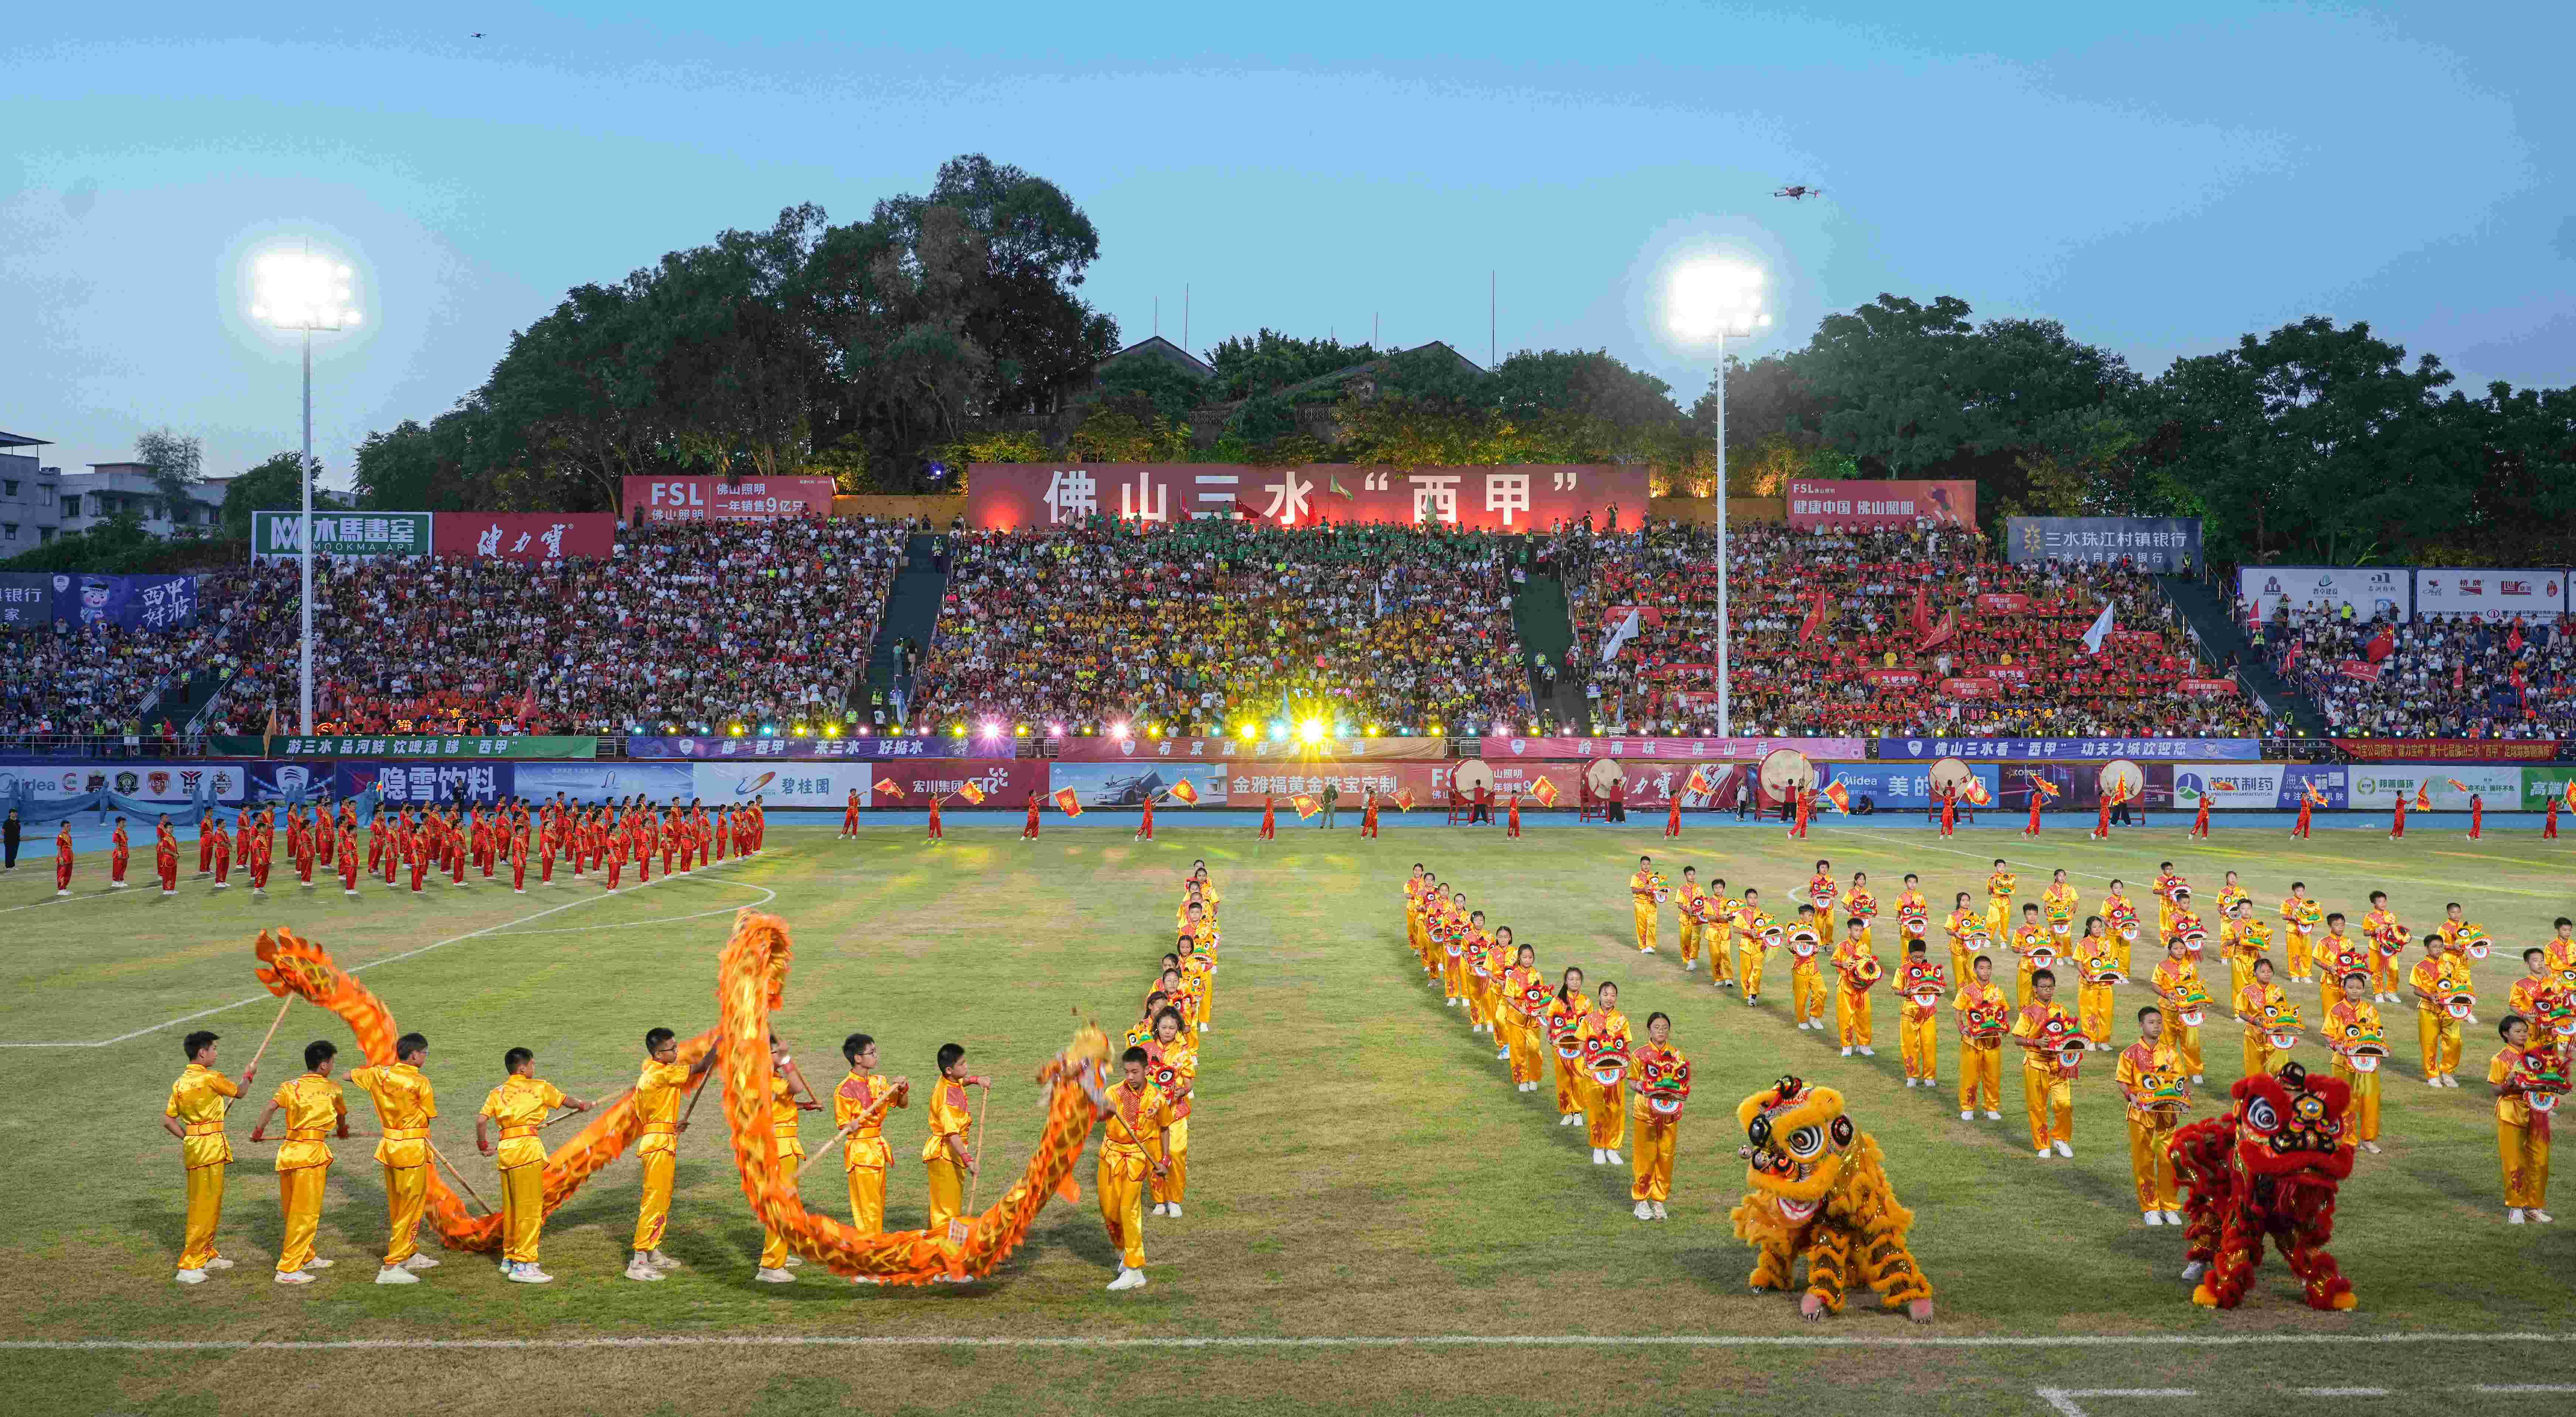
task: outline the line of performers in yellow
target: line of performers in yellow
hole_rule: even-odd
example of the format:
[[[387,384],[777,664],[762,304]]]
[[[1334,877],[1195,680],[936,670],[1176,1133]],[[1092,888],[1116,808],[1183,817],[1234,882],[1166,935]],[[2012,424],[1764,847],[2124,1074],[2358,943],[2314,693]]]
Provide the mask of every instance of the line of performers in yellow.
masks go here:
[[[2275,910],[2264,911],[2230,870],[2205,920],[2189,883],[2164,861],[2150,885],[2152,928],[2123,881],[2113,880],[2089,915],[2063,868],[2016,908],[2023,882],[2005,859],[1994,859],[1981,905],[1962,890],[1941,920],[1912,872],[1883,907],[1864,871],[1842,878],[1824,858],[1776,916],[1755,886],[1739,892],[1686,866],[1676,883],[1642,855],[1627,884],[1638,950],[1659,953],[1661,910],[1675,906],[1682,968],[1759,1007],[1772,954],[1786,955],[1794,1026],[1834,1034],[1842,1056],[1874,1056],[1875,997],[1881,988],[1896,996],[1899,1051],[1907,1087],[1936,1088],[1943,1015],[1959,1047],[1958,1115],[2000,1122],[2004,1045],[2015,1045],[2033,1157],[2073,1157],[2073,1089],[2086,1055],[2113,1051],[2139,1206],[2146,1225],[2181,1225],[2179,1191],[2166,1145],[2204,1077],[2203,1027],[2223,1012],[2238,1022],[2245,1075],[2276,1071],[2312,1032],[2352,1094],[2350,1124],[2363,1151],[2379,1153],[2381,1065],[2392,1052],[2378,1005],[2413,1003],[2426,1085],[2456,1088],[2465,1028],[2478,1024],[2470,965],[2490,953],[2492,941],[2455,901],[2419,941],[2380,890],[2357,927],[2294,882]],[[1467,1010],[1473,1030],[1494,1035],[1522,1091],[1538,1087],[1541,1044],[1554,1045],[1563,1124],[1590,1124],[1597,1161],[1615,1161],[1625,1099],[1647,1085],[1612,986],[1584,1000],[1581,971],[1569,969],[1553,990],[1537,975],[1535,955],[1418,864],[1405,890],[1408,937],[1449,1004]],[[2485,1080],[2494,1108],[2508,1223],[2548,1223],[2549,1113],[2565,1091],[2576,1038],[2576,922],[2560,917],[2548,942],[2525,949]],[[1636,1144],[1639,1217],[1658,1211],[1669,1189],[1669,1134]],[[2115,988],[2142,981],[2155,999],[2135,1012],[2136,1042],[2116,1043]],[[1584,1060],[1606,1053],[1630,1075],[1626,1092],[1594,1082]],[[2316,984],[2319,1026],[2307,1025],[2288,985]],[[1878,954],[1875,932],[1886,915],[1895,917],[1898,957],[1892,965]],[[1688,1077],[1658,1013],[1652,1050]],[[2013,957],[2011,994],[1994,978],[1998,945]],[[2210,990],[2213,948],[2228,974],[2223,1001]],[[2142,936],[2156,956],[2142,973],[2132,961]],[[1933,951],[1935,928],[1946,938],[1947,968]]]
[[[1112,1290],[1143,1286],[1143,1194],[1150,1189],[1154,1214],[1179,1218],[1187,1179],[1188,1133],[1201,1033],[1207,1032],[1213,992],[1219,895],[1202,860],[1184,881],[1177,938],[1121,1059],[1122,1083],[1112,1088],[1097,1172],[1101,1214],[1123,1260]],[[374,1282],[410,1285],[441,1262],[418,1248],[432,1164],[443,1166],[470,1192],[474,1189],[430,1138],[438,1111],[426,1035],[412,1032],[395,1041],[393,1062],[355,1068],[346,1079],[372,1102],[380,1121],[373,1158],[382,1172],[390,1232]],[[306,1285],[335,1262],[315,1252],[333,1141],[351,1139],[349,1101],[336,1072],[338,1045],[317,1039],[303,1049],[304,1070],[278,1087],[248,1140],[280,1142],[276,1163],[284,1237],[272,1276],[279,1285]],[[503,1218],[502,1273],[514,1283],[551,1283],[540,1263],[546,1126],[596,1106],[538,1077],[533,1050],[513,1046],[503,1056],[505,1075],[475,1116],[477,1149],[496,1162]],[[219,1034],[199,1029],[181,1040],[187,1064],[170,1089],[161,1124],[181,1144],[185,1181],[185,1236],[175,1279],[190,1286],[235,1265],[217,1249],[228,1165],[235,1159],[225,1122],[230,1107],[256,1083],[257,1058],[236,1082],[217,1069]],[[718,1056],[712,1049],[684,1065],[673,1029],[649,1029],[636,1084],[641,1194],[625,1277],[657,1282],[682,1264],[662,1249],[673,1198],[679,1136],[688,1129],[691,1097]],[[847,1068],[830,1101],[853,1223],[863,1237],[883,1233],[891,1147],[882,1130],[889,1111],[910,1107],[910,1078],[881,1075],[875,1038],[853,1032],[841,1044]],[[989,1079],[967,1069],[967,1049],[953,1041],[939,1046],[920,1158],[927,1174],[927,1231],[937,1234],[970,1211],[969,1181],[978,1174],[982,1128],[968,1089],[990,1089]],[[800,1114],[826,1108],[781,1038],[772,1032],[770,1118],[780,1155],[804,1165]],[[768,1232],[753,1277],[764,1283],[792,1283],[801,1261],[778,1233]]]

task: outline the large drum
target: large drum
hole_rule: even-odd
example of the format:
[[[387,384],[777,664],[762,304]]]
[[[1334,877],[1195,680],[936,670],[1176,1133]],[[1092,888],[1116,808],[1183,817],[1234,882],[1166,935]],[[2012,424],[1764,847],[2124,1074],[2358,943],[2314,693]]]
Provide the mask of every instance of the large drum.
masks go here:
[[[1945,795],[1954,796],[1963,803],[1967,800],[1970,785],[1976,782],[1976,774],[1962,759],[1953,756],[1939,759],[1932,764],[1927,776],[1932,795],[1936,800]]]
[[[2132,801],[2142,804],[2144,776],[2142,768],[2133,761],[2124,758],[2105,762],[2098,771],[2098,782],[2101,799],[2106,802]]]
[[[1490,792],[1495,784],[1495,773],[1489,764],[1481,760],[1469,759],[1457,763],[1452,774],[1452,782],[1455,790],[1471,799],[1479,789]]]
[[[1623,766],[1617,760],[1601,759],[1593,762],[1584,769],[1585,780],[1596,798],[1606,798],[1612,789],[1624,783],[1625,775]]]
[[[1788,801],[1793,790],[1802,791],[1812,790],[1817,786],[1818,774],[1814,764],[1801,752],[1791,749],[1777,749],[1765,756],[1759,767],[1760,783],[1766,800],[1773,802]]]

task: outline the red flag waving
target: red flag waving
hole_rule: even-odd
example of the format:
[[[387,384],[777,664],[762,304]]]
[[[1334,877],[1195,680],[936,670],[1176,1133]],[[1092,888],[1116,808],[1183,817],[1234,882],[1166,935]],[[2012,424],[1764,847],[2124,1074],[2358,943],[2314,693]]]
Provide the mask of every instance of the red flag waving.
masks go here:
[[[1083,813],[1076,790],[1069,786],[1058,790],[1053,795],[1054,804],[1068,817],[1078,817]]]
[[[2429,798],[2429,783],[2419,783],[2418,791],[2413,805],[2416,810],[2429,811],[2432,805]]]
[[[1802,641],[1812,641],[1824,626],[1827,614],[1827,592],[1821,587],[1816,591],[1814,603],[1802,625],[1800,635]]]
[[[1964,784],[1963,795],[1972,806],[1985,806],[1991,802],[1991,793],[1985,788],[1981,779],[1972,777]]]
[[[1851,810],[1848,793],[1843,783],[1839,781],[1828,783],[1821,795],[1839,811],[1848,814]]]
[[[2304,784],[2303,793],[2306,801],[2313,806],[2326,806],[2329,799],[2313,779]]]
[[[2028,780],[2033,790],[2041,795],[2044,800],[2053,801],[2060,795],[2060,790],[2045,778],[2035,773],[2029,775]]]
[[[1548,778],[1541,776],[1531,785],[1530,794],[1544,806],[1552,808],[1562,795]]]
[[[2455,778],[2445,778],[2446,783],[2456,792],[2466,793],[2470,790],[2459,780]]]
[[[1685,784],[1685,789],[1688,793],[1706,796],[1713,794],[1713,786],[1704,766],[1694,766]]]
[[[2393,628],[2383,626],[2379,631],[2364,647],[2364,658],[2375,665],[2392,653],[2395,646]]]
[[[1408,788],[1397,792],[1393,799],[1400,810],[1409,812],[1416,803],[1416,798],[1413,792]],[[2571,787],[2576,787],[2576,782],[2571,782]]]
[[[1291,796],[1291,802],[1301,819],[1315,815],[1320,809],[1319,802],[1312,796],[1303,792]]]
[[[891,797],[898,797],[902,795],[903,787],[892,778],[888,777],[877,780],[873,785],[875,792]]]
[[[1918,646],[1918,652],[1927,651],[1951,640],[1957,633],[1955,612],[1945,610],[1940,623],[1931,630]]]
[[[1170,796],[1186,805],[1196,805],[1200,799],[1200,794],[1192,783],[1185,778],[1175,782],[1169,789]]]
[[[971,805],[981,805],[986,799],[987,793],[980,785],[970,780],[961,781],[957,789],[957,795]]]
[[[1932,628],[1927,587],[1919,585],[1916,592],[1910,622],[1915,633],[1919,636],[1928,634]]]

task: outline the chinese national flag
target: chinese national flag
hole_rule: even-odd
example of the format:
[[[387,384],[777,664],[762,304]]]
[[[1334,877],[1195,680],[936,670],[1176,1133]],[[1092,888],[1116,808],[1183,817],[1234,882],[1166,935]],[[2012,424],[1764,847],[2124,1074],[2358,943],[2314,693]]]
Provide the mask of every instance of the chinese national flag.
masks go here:
[[[1169,790],[1171,796],[1176,800],[1186,805],[1196,805],[1200,799],[1198,791],[1193,784],[1185,778],[1174,783]]]
[[[1837,781],[1828,784],[1821,795],[1839,811],[1848,814],[1851,810],[1848,794],[1843,783]]]
[[[1319,802],[1312,796],[1303,792],[1291,796],[1291,803],[1301,818],[1311,817],[1320,810]]]
[[[2414,804],[2414,809],[2422,811],[2430,811],[2431,805],[2429,798],[2429,783],[2420,783]]]
[[[1408,788],[1397,793],[1393,799],[1400,810],[1410,811],[1415,804],[1416,798],[1412,791]],[[2576,801],[2576,780],[2571,780],[2571,801]]]
[[[1685,784],[1686,793],[1708,796],[1713,794],[1713,786],[1704,767],[1694,766]]]
[[[1552,808],[1561,796],[1559,791],[1547,777],[1541,776],[1531,785],[1530,795],[1544,806]]]
[[[974,781],[961,781],[956,793],[970,805],[979,805],[985,801],[987,793]]]
[[[1070,786],[1057,790],[1053,795],[1053,802],[1068,817],[1080,817],[1082,811],[1076,790]]]
[[[2369,663],[2377,664],[2393,652],[2395,645],[2393,628],[2383,627],[2364,647],[2364,657]]]
[[[873,785],[875,792],[890,797],[900,797],[903,793],[902,785],[889,777],[877,780]]]

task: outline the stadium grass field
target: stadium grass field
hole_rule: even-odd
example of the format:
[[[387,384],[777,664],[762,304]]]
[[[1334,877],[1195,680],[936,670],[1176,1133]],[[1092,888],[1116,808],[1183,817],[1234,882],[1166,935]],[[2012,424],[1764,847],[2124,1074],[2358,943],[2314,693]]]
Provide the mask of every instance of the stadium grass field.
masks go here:
[[[2282,1389],[2385,1389],[2393,1411],[2477,1401],[2471,1386],[2576,1384],[2576,1226],[2504,1226],[2490,1110],[2480,1090],[2422,1087],[2408,1018],[2394,1016],[2383,1144],[2345,1186],[2334,1248],[2362,1301],[2348,1316],[2308,1311],[2273,1257],[2243,1310],[2213,1315],[2188,1304],[2177,1233],[2138,1225],[2107,1054],[2079,1083],[2075,1160],[2034,1162],[2014,1090],[2003,1122],[1958,1121],[1947,1030],[1940,1090],[1905,1090],[1884,1002],[1879,1057],[1841,1059],[1827,1038],[1789,1027],[1785,984],[1757,1011],[1681,972],[1673,950],[1642,958],[1630,946],[1624,879],[1639,851],[1784,895],[1818,854],[1870,872],[1884,897],[1912,869],[1938,904],[2004,854],[2030,876],[2064,865],[2093,902],[2109,875],[2141,885],[2167,857],[2206,892],[2232,867],[2264,903],[2297,877],[2334,910],[2385,887],[2412,924],[2461,898],[2503,947],[2477,969],[2481,1017],[2493,1021],[2525,945],[2572,905],[2565,856],[2533,835],[2324,833],[2305,845],[2253,827],[2188,844],[2178,824],[2095,844],[2064,828],[2036,843],[1987,827],[1945,843],[1911,822],[1831,822],[1802,844],[1773,827],[1537,827],[1521,842],[1400,819],[1381,842],[1293,827],[1260,844],[1247,824],[1168,813],[1155,844],[1092,826],[1016,841],[1016,817],[950,818],[950,842],[925,849],[917,828],[774,825],[763,857],[607,898],[591,887],[299,893],[53,898],[42,859],[0,883],[0,1042],[104,1045],[0,1049],[10,1217],[0,1248],[0,1375],[13,1411],[815,1411],[1081,1411],[1164,1402],[1208,1410],[1810,1410],[1858,1387],[1922,1411],[2325,1412],[2329,1400]],[[236,1074],[273,1013],[250,973],[256,930],[281,922],[322,941],[432,1043],[444,1148],[474,1174],[470,1117],[513,1043],[538,1049],[542,1074],[578,1095],[609,1096],[631,1082],[642,1029],[711,1024],[715,957],[734,909],[760,905],[792,922],[798,955],[780,1025],[817,1086],[829,1087],[845,1032],[877,1034],[889,1072],[927,1079],[935,1047],[954,1038],[998,1081],[985,1156],[996,1177],[1017,1173],[1039,1124],[1026,1079],[1080,1015],[1125,1024],[1164,948],[1180,875],[1205,856],[1225,893],[1225,957],[1205,1057],[1187,1217],[1147,1222],[1151,1287],[1108,1295],[1113,1259],[1091,1197],[1050,1208],[994,1280],[952,1290],[857,1290],[808,1267],[792,1287],[751,1281],[758,1236],[711,1109],[686,1135],[669,1249],[690,1267],[659,1286],[618,1277],[637,1192],[631,1160],[596,1177],[547,1227],[548,1288],[515,1287],[464,1255],[403,1290],[369,1285],[385,1215],[366,1141],[339,1145],[320,1240],[340,1266],[299,1291],[266,1282],[280,1233],[268,1148],[245,1138],[304,1041],[347,1031],[299,1004],[231,1125],[237,1152],[221,1240],[242,1266],[191,1289],[170,1283],[182,1201],[172,1144],[156,1123],[185,1027],[216,1027]],[[1667,1223],[1631,1219],[1625,1168],[1597,1168],[1545,1094],[1524,1095],[1421,978],[1402,939],[1398,884],[1421,859],[1558,967],[1618,980],[1633,1019],[1662,1008],[1698,1069]],[[1724,1221],[1743,1185],[1731,1105],[1785,1071],[1837,1087],[1884,1148],[1940,1312],[1921,1328],[1867,1306],[1809,1326],[1790,1297],[1746,1292],[1749,1254]],[[919,1110],[894,1121],[889,1225],[920,1224]],[[2233,1024],[2212,1023],[2207,1096],[2238,1074]],[[807,1204],[842,1212],[837,1165],[805,1177]],[[172,1349],[39,1347],[98,1340],[218,1344]],[[2482,1076],[2493,1035],[2472,1029],[2463,1075]],[[2081,1395],[2174,1387],[2192,1399]],[[2121,990],[2123,1043],[2143,988]]]

